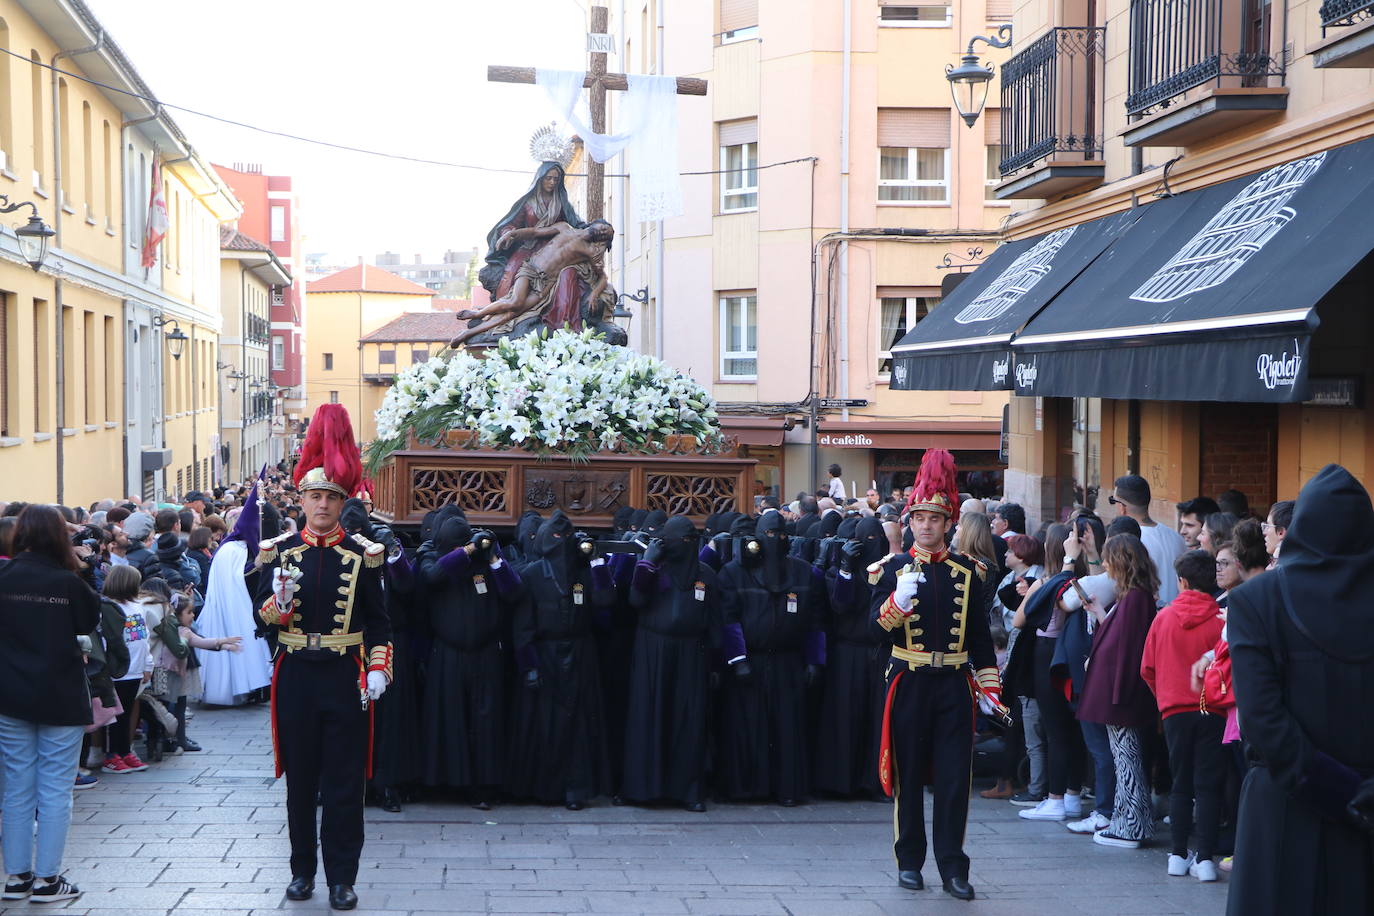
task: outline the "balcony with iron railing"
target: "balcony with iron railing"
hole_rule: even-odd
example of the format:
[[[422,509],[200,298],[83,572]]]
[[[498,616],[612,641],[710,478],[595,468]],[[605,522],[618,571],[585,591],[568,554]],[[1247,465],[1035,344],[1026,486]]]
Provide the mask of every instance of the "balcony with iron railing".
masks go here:
[[[1288,90],[1284,87],[1286,34],[1275,34],[1270,4],[1261,0],[1130,0],[1130,54],[1127,114],[1133,121],[1122,136],[1126,146],[1189,146],[1286,111]]]
[[[1311,49],[1314,67],[1319,68],[1374,68],[1374,0],[1325,0],[1318,9],[1323,39]]]
[[[1000,102],[1001,159],[998,167],[1003,180],[996,190],[998,199],[1045,199],[1092,188],[1103,182],[1103,87],[1105,52],[1105,27],[1054,27],[1004,64],[1001,69]]]

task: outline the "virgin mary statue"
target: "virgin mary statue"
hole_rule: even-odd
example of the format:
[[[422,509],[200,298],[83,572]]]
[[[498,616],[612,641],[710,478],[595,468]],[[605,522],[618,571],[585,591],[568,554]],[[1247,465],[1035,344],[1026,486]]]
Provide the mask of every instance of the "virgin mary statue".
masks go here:
[[[517,229],[544,228],[563,221],[573,228],[582,228],[585,224],[575,210],[568,197],[564,181],[564,166],[555,161],[543,161],[539,167],[529,191],[517,199],[506,215],[487,234],[488,249],[484,266],[479,273],[479,280],[494,301],[502,298],[510,291],[519,268],[543,242],[530,240],[502,251],[498,243],[507,234]]]

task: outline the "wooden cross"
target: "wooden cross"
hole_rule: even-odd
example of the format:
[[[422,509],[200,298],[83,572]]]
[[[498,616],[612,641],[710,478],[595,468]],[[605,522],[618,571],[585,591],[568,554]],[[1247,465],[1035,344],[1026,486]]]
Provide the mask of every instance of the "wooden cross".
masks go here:
[[[583,85],[590,90],[589,102],[592,130],[598,135],[606,132],[606,90],[628,90],[628,79],[625,73],[607,73],[606,53],[593,51],[590,55],[590,66]],[[588,221],[603,218],[604,182],[604,165],[589,158],[587,170],[586,217]],[[488,67],[488,81],[531,84],[536,82],[536,68],[514,67],[494,65]],[[707,94],[707,80],[678,77],[677,82],[677,94],[703,96]],[[592,6],[591,11],[591,30],[593,34],[605,34],[608,28],[608,12],[605,6]]]

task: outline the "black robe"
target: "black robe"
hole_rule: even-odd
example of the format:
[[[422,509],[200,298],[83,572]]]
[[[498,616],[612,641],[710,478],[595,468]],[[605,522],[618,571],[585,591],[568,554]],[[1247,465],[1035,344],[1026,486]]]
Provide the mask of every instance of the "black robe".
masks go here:
[[[605,618],[615,600],[614,585],[604,564],[594,569],[571,560],[565,589],[544,559],[537,559],[520,569],[526,595],[516,608],[514,642],[521,671],[539,670],[540,686],[517,688],[507,785],[512,795],[548,803],[581,803],[610,791],[611,772],[607,748],[601,677],[594,627],[596,616]]]
[[[726,675],[719,749],[719,790],[733,799],[801,800],[810,793],[804,671],[806,664],[824,662],[824,638],[820,628],[824,586],[823,579],[806,561],[784,556],[783,589],[778,591],[767,589],[761,569],[732,561],[718,573],[724,627],[738,626],[752,674],[744,680],[732,672]]]
[[[383,566],[383,582],[388,613],[391,619],[393,634],[393,679],[385,694],[376,704],[374,724],[374,749],[373,784],[380,788],[393,788],[417,782],[422,778],[422,757],[417,660],[413,652],[414,639],[411,630],[411,611],[415,603],[414,571],[408,559],[403,555]]]
[[[719,625],[719,597],[716,574],[708,565],[698,564],[693,583],[679,589],[664,571],[641,561],[635,568],[630,602],[639,613],[630,672],[622,796],[633,801],[670,800],[685,803],[701,802],[706,760],[709,692],[710,650],[713,632]]]
[[[476,790],[485,800],[505,782],[510,669],[511,600],[519,598],[518,582],[504,591],[499,587],[503,580],[488,569],[475,566],[461,549],[442,556],[433,547],[419,555],[420,586],[426,592],[432,638],[422,710],[422,728],[427,740],[424,755],[424,779],[427,785]],[[479,593],[476,578],[480,576],[486,593]]]
[[[1374,839],[1350,824],[1346,808],[1362,782],[1374,775],[1374,676],[1374,607],[1367,595],[1374,568],[1374,515],[1365,491],[1344,469],[1331,464],[1303,488],[1282,548],[1279,569],[1263,573],[1230,592],[1227,632],[1241,730],[1252,762],[1242,789],[1227,913],[1231,915],[1374,913]]]
[[[630,601],[630,585],[637,554],[610,554],[606,559],[616,587],[606,626],[596,628],[597,650],[601,672],[608,754],[611,767],[611,790],[618,793],[622,784],[622,765],[624,760],[627,712],[631,691],[630,660],[636,637],[636,612]]]
[[[816,790],[845,795],[864,793],[875,797],[882,791],[878,775],[878,755],[881,742],[881,726],[886,690],[884,674],[890,650],[874,636],[868,621],[873,599],[865,570],[862,566],[845,577],[836,566],[825,573],[829,604],[829,625],[827,629],[827,664],[816,739],[813,784]]]

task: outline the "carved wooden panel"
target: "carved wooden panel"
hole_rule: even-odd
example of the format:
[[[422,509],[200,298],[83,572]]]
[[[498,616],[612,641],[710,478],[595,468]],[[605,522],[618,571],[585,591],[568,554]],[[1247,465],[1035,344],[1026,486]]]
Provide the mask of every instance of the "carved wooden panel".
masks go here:
[[[396,463],[391,461],[381,467],[373,478],[375,491],[374,496],[374,506],[383,507],[394,512],[397,504],[395,483],[396,475]]]
[[[689,474],[684,473],[648,473],[645,477],[648,510],[661,510],[670,515],[685,515],[701,517],[720,512],[734,511],[736,503],[736,489],[738,478],[733,475]]]
[[[413,467],[411,471],[412,509],[421,512],[427,512],[452,503],[467,512],[507,512],[508,469],[503,468]]]
[[[525,470],[524,508],[534,509],[546,514],[558,507],[570,516],[589,515],[611,515],[620,507],[630,503],[630,474],[628,469],[597,469],[579,466],[565,468],[537,465]]]

